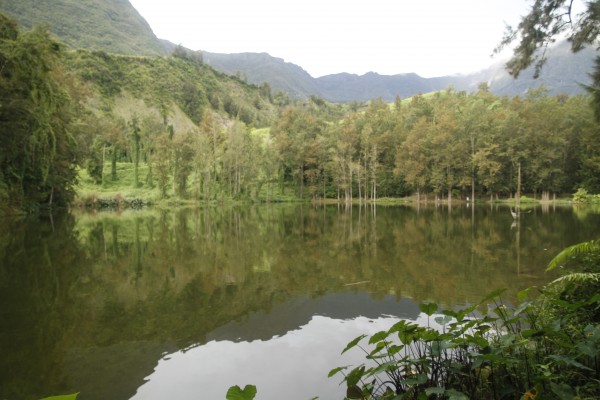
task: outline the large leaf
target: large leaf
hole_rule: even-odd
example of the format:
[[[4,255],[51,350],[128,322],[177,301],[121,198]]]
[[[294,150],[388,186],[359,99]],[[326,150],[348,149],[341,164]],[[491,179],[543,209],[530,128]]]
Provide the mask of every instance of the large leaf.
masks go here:
[[[446,390],[445,394],[448,395],[449,400],[467,400],[469,399],[468,396],[467,396],[461,392],[457,391],[453,389],[450,389]]]
[[[389,335],[387,331],[380,331],[371,336],[371,337],[369,340],[369,344],[373,344],[374,343],[379,342],[387,338],[388,334]]]
[[[349,386],[347,389],[346,398],[349,399],[364,399],[363,391],[356,385],[352,385],[354,386]]]
[[[567,365],[590,371],[594,371],[593,370],[577,361],[573,358],[568,356],[556,355],[551,355],[547,357],[558,362],[563,363]]]
[[[367,335],[364,335],[364,334],[357,337],[350,342],[348,344],[341,354],[343,354],[347,351],[351,349],[357,345],[361,340],[367,336]]]
[[[40,400],[76,400],[77,397],[79,393],[80,392],[72,394],[66,395],[60,395],[48,397],[47,397]]]
[[[442,318],[441,316],[434,318],[435,322],[443,326],[444,325],[445,325],[452,321],[453,318],[452,317],[448,315],[444,315]]]
[[[366,366],[362,365],[360,366],[355,368],[349,373],[348,374],[345,379],[347,383],[347,386],[350,387],[357,385],[360,380],[361,380],[365,373],[365,367]]]
[[[226,400],[253,400],[256,395],[257,391],[256,387],[253,385],[246,385],[243,390],[237,385],[229,388],[226,395]]]
[[[348,366],[344,366],[342,367],[338,367],[331,370],[328,374],[328,378],[329,378],[335,375],[341,371],[342,371],[348,368]]]
[[[435,303],[423,303],[419,304],[420,311],[422,312],[429,316],[433,315],[437,310],[439,306]]]
[[[572,387],[566,384],[562,384],[550,383],[550,385],[552,392],[557,395],[559,399],[564,400],[571,399],[575,398],[576,394]]]
[[[425,390],[425,394],[429,396],[430,396],[433,394],[442,395],[445,393],[445,389],[440,387],[430,387]]]
[[[508,289],[506,288],[500,288],[502,289],[498,289],[488,294],[485,298],[481,300],[480,304],[482,304],[493,299],[497,298]]]

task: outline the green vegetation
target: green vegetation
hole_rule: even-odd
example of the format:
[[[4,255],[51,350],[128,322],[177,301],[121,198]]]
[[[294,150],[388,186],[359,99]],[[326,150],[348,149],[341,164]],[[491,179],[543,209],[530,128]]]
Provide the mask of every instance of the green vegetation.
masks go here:
[[[439,312],[436,303],[422,304],[419,308],[437,325],[425,327],[401,320],[389,329],[370,336],[366,345],[361,344],[367,336],[361,335],[349,343],[342,352],[358,347],[365,352],[367,362],[346,372],[348,367],[335,368],[329,373],[330,377],[342,372],[347,386],[347,399],[534,399],[538,397],[546,399],[591,399],[600,396],[600,291],[600,247],[593,241],[573,246],[563,251],[549,264],[548,271],[563,264],[569,268],[568,273],[545,287],[537,299],[525,301],[532,287],[518,294],[521,302],[514,307],[505,306],[499,298],[502,291],[494,292],[479,303],[458,311],[445,309]]]
[[[271,130],[273,144],[278,154],[280,180],[294,183],[299,196],[309,195],[313,198],[335,198],[349,202],[353,200],[373,201],[380,197],[403,197],[416,193],[417,200],[449,200],[470,197],[474,200],[487,197],[494,201],[500,197],[514,197],[521,191],[531,194],[533,199],[549,201],[559,193],[573,193],[580,185],[594,192],[600,191],[597,166],[594,161],[599,149],[596,144],[595,121],[585,97],[549,97],[543,89],[532,91],[524,98],[501,98],[490,93],[484,84],[477,93],[468,94],[450,89],[427,96],[415,96],[407,104],[398,100],[392,108],[380,101],[372,101],[366,109],[347,113],[341,121],[321,115],[311,108],[290,106],[281,113]],[[523,176],[518,179],[519,169]]]
[[[20,139],[4,146],[0,191],[6,208],[34,208],[41,204],[66,204],[71,200],[77,165],[80,172],[79,201],[112,205],[135,200],[134,205],[156,203],[311,200],[367,203],[384,198],[403,198],[414,195],[417,202],[514,198],[518,203],[525,200],[519,193],[527,193],[534,201],[556,199],[556,194],[573,193],[579,188],[600,193],[600,170],[597,159],[600,149],[594,117],[587,97],[549,96],[543,88],[513,99],[493,95],[485,83],[473,94],[448,90],[396,101],[392,107],[377,99],[369,104],[332,105],[316,97],[293,102],[280,94],[272,94],[269,85],[256,85],[216,72],[196,53],[177,47],[171,57],[133,57],[88,50],[62,51],[43,28],[21,34],[13,21],[3,18],[3,59],[4,112],[3,129]],[[33,47],[26,41],[33,38],[45,48],[39,61],[21,56]],[[35,75],[17,77],[14,70]],[[41,78],[47,85],[32,84]],[[30,103],[13,101],[20,96]],[[33,65],[46,65],[41,71]]]
[[[38,28],[24,33],[20,31],[16,23],[0,14],[0,131],[2,135],[2,145],[0,149],[0,212],[15,208],[30,209],[41,204],[48,206],[67,204],[73,196],[72,186],[75,179],[75,169],[72,161],[75,157],[76,148],[72,131],[77,110],[71,102],[68,90],[70,77],[60,61],[63,53],[62,46],[53,40],[45,28]]]
[[[256,387],[253,385],[246,385],[243,390],[238,386],[230,387],[226,395],[226,400],[252,400],[255,398],[257,391]]]
[[[76,394],[64,395],[52,396],[41,399],[42,400],[76,400],[78,395],[78,393],[74,393]]]
[[[518,46],[514,47],[512,58],[507,62],[507,67],[511,75],[517,77],[521,72],[533,63],[535,67],[534,78],[538,77],[547,60],[547,49],[549,45],[555,42],[557,38],[566,37],[571,46],[572,52],[578,52],[590,45],[594,46],[600,33],[600,0],[594,0],[586,2],[586,10],[574,16],[572,0],[536,0],[527,15],[523,16],[516,28],[508,27],[502,41],[496,50],[497,52],[516,41]],[[593,82],[587,89],[592,96],[592,104],[596,118],[600,121],[600,58],[596,57],[594,69],[590,73]]]
[[[41,24],[49,24],[49,30],[69,46],[73,48],[83,48],[106,51],[119,54],[154,55],[160,55],[165,53],[161,44],[152,31],[148,24],[128,1],[112,0],[37,0],[33,1],[13,0],[3,0],[0,6],[0,11],[6,13],[28,29]]]
[[[583,188],[579,188],[573,196],[573,200],[575,203],[598,204],[600,204],[600,194],[590,194],[587,190]]]

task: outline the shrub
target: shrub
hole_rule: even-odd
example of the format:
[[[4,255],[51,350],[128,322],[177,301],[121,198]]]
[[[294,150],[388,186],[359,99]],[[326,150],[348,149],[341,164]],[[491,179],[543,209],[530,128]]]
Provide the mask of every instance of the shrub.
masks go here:
[[[402,320],[388,330],[379,332],[369,337],[361,335],[349,343],[342,353],[357,347],[365,353],[366,362],[350,370],[346,367],[335,368],[329,373],[330,377],[342,372],[347,388],[347,399],[526,399],[589,399],[600,398],[600,243],[592,241],[566,248],[549,264],[549,270],[559,266],[568,267],[567,273],[544,288],[537,299],[525,301],[531,288],[519,293],[520,304],[514,307],[505,306],[500,299],[501,291],[496,291],[477,304],[458,311],[444,310],[437,313],[437,304],[421,304],[420,309],[437,325],[425,327]]]

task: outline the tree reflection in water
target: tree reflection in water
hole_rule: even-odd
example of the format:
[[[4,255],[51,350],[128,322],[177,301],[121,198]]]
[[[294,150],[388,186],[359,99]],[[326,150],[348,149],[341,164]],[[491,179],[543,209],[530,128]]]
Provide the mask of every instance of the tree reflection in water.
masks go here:
[[[521,218],[518,231],[510,228],[512,218],[506,208],[421,207],[418,212],[410,207],[362,208],[313,207],[304,205],[215,209],[189,209],[57,216],[53,221],[9,221],[0,228],[0,269],[2,328],[0,332],[1,347],[8,350],[0,364],[0,398],[36,399],[52,394],[81,391],[81,400],[99,398],[126,399],[133,396],[164,354],[174,354],[207,343],[240,341],[254,343],[311,328],[316,315],[336,321],[350,321],[362,316],[374,320],[386,315],[415,318],[405,312],[426,299],[448,307],[477,301],[494,288],[508,287],[512,295],[524,287],[542,284],[551,278],[543,273],[546,264],[561,248],[596,237],[599,213],[584,213],[570,208],[536,209]],[[333,332],[326,332],[338,354],[347,341]],[[320,375],[325,380],[328,369],[341,364],[333,360]]]

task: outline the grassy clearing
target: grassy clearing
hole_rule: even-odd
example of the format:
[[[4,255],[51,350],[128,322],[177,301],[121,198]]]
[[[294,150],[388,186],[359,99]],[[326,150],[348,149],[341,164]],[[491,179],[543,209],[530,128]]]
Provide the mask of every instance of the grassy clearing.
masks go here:
[[[108,205],[113,204],[118,205],[123,203],[140,202],[142,204],[154,204],[160,201],[160,193],[156,187],[150,187],[144,183],[146,177],[148,172],[148,167],[144,164],[139,165],[138,173],[140,184],[139,188],[134,187],[134,166],[130,163],[117,163],[117,179],[113,181],[110,176],[110,164],[104,164],[103,179],[102,183],[98,184],[91,178],[87,170],[81,168],[78,172],[78,182],[75,188],[77,193],[75,203],[77,206],[84,207],[96,208],[100,205],[104,204]]]
[[[103,171],[103,178],[101,183],[96,183],[85,169],[78,169],[78,182],[75,188],[76,194],[74,205],[79,208],[107,209],[139,208],[149,205],[159,208],[167,208],[203,205],[233,205],[251,202],[261,202],[284,203],[298,202],[303,201],[295,193],[294,188],[288,185],[282,190],[279,184],[273,183],[269,184],[269,192],[267,197],[267,185],[263,184],[258,192],[241,199],[233,199],[225,194],[219,194],[213,199],[196,198],[193,194],[193,189],[195,178],[192,174],[188,180],[188,197],[182,197],[174,194],[170,187],[166,198],[162,198],[156,183],[152,186],[147,183],[148,164],[140,163],[138,170],[138,187],[135,187],[134,164],[119,162],[117,166],[117,180],[112,180],[110,163],[105,163]],[[265,130],[257,130],[256,135],[268,135],[268,132],[259,132]]]

